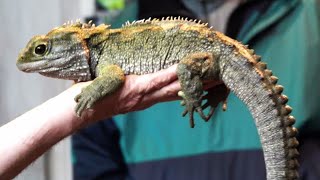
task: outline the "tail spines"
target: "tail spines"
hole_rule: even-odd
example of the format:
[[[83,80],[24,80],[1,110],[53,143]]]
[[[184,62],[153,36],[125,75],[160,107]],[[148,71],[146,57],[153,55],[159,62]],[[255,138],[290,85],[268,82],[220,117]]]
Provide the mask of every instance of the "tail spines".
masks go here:
[[[281,120],[282,120],[281,124],[283,131],[285,148],[286,152],[285,154],[286,158],[286,177],[291,180],[292,179],[298,179],[299,175],[298,174],[298,170],[299,164],[297,158],[299,156],[299,152],[297,151],[297,147],[299,143],[296,137],[299,131],[293,126],[295,122],[295,118],[289,114],[292,112],[292,108],[287,105],[288,99],[287,95],[282,94],[283,90],[283,86],[277,84],[278,78],[274,76],[271,70],[267,69],[266,63],[260,62],[260,58],[254,58],[259,59],[255,65],[258,70],[263,72],[264,77],[262,78],[265,84],[265,86],[271,93],[270,95],[272,98],[278,111],[278,115],[281,116]],[[255,57],[257,55],[252,55]]]

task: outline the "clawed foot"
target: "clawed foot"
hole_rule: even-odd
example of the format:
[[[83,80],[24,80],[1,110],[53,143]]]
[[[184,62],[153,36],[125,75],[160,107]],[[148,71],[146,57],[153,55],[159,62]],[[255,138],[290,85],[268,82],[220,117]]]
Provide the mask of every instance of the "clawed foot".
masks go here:
[[[221,101],[223,103],[222,107],[223,111],[226,111],[227,107],[227,100],[226,102],[227,96],[228,96],[230,91],[229,90],[223,83],[212,88],[207,90],[209,92],[204,96],[202,98],[203,100],[207,100],[205,104],[203,106],[202,104],[202,109],[205,109],[210,106],[213,108],[216,108]]]
[[[195,126],[194,121],[194,113],[195,111],[199,114],[201,118],[207,122],[212,116],[214,113],[214,111],[220,102],[224,102],[223,103],[222,109],[225,111],[227,107],[226,104],[226,99],[229,93],[229,89],[223,84],[216,86],[211,89],[208,90],[208,93],[197,100],[194,100],[186,97],[184,93],[181,91],[178,92],[178,96],[182,97],[184,99],[180,102],[182,106],[185,106],[185,109],[181,116],[187,116],[185,115],[189,114],[190,125],[192,129]],[[208,114],[206,116],[203,111],[203,110],[209,107],[210,105],[210,109]],[[202,105],[202,100],[206,100],[206,103]]]
[[[89,86],[85,88],[84,88],[80,94],[78,94],[75,98],[75,102],[76,100],[77,104],[75,108],[75,111],[78,117],[80,117],[84,110],[92,108],[92,107],[97,100],[97,98],[94,94],[92,90],[91,90]]]
[[[210,119],[214,112],[214,108],[212,107],[211,107],[209,112],[208,115],[205,115],[203,111],[204,108],[201,106],[202,98],[201,98],[198,100],[191,100],[186,98],[185,94],[181,91],[180,92],[179,90],[178,95],[183,98],[182,102],[181,103],[182,106],[185,106],[185,109],[183,113],[182,114],[183,117],[189,114],[189,120],[191,129],[192,127],[193,129],[195,125],[194,120],[194,113],[195,111],[200,115],[203,120],[207,121]]]

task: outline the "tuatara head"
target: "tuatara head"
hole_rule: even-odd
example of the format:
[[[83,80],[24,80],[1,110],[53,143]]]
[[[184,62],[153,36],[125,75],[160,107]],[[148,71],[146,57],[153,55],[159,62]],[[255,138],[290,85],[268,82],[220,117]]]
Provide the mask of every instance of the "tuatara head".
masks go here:
[[[71,23],[65,24],[52,30],[46,35],[40,35],[34,36],[20,53],[17,62],[17,66],[21,71],[28,72],[37,72],[43,75],[56,78],[67,79],[78,81],[86,81],[91,80],[90,65],[90,55],[87,43],[87,39],[94,34],[100,33],[108,27],[103,25],[96,27],[90,21],[88,24],[77,21],[76,23]]]

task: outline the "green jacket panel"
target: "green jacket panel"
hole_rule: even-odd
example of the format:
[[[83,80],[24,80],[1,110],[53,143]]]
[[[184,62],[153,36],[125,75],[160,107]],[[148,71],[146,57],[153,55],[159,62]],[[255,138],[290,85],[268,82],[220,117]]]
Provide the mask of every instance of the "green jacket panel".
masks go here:
[[[205,123],[200,118],[196,117],[196,127],[193,129],[189,128],[188,119],[180,117],[183,109],[178,102],[162,103],[143,111],[131,113],[115,117],[115,121],[121,132],[121,145],[125,159],[129,163],[134,163],[167,158],[176,157],[187,156],[209,152],[216,152],[236,150],[257,149],[261,148],[256,128],[253,120],[247,108],[232,92],[228,98],[228,109],[225,113],[221,111],[221,107],[217,108],[215,113],[209,122]],[[318,6],[315,6],[315,0],[311,1],[310,0],[298,1],[279,0],[274,2],[278,6],[272,6],[267,13],[257,16],[258,19],[250,21],[243,27],[247,30],[240,31],[246,33],[239,36],[238,40],[245,42],[255,42],[249,46],[256,50],[257,54],[262,55],[263,59],[273,71],[276,76],[279,77],[279,83],[285,87],[284,93],[290,98],[289,105],[293,107],[293,114],[297,120],[296,126],[299,128],[309,123],[312,125],[314,131],[320,127],[319,121],[320,79],[317,75],[317,70],[320,66],[319,62],[320,58],[320,47]]]

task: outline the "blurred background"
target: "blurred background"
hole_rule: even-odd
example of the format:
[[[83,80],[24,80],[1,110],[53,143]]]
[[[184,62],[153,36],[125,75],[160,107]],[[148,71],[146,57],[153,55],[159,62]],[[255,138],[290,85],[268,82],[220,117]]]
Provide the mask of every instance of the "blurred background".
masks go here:
[[[66,81],[46,78],[37,74],[26,74],[18,71],[15,65],[16,58],[20,50],[24,47],[31,37],[37,34],[44,34],[54,27],[59,26],[69,20],[73,20],[92,15],[95,5],[94,0],[67,0],[69,1],[57,0],[53,1],[49,0],[31,0],[27,1],[15,0],[2,0],[0,3],[0,20],[2,23],[0,31],[0,76],[3,77],[0,81],[0,112],[1,116],[0,121],[0,125],[2,125],[45,101],[61,92],[71,85],[71,81]],[[58,144],[19,175],[16,179],[20,180],[33,180],[56,179],[67,180],[71,179],[71,172],[70,141],[69,138]]]

